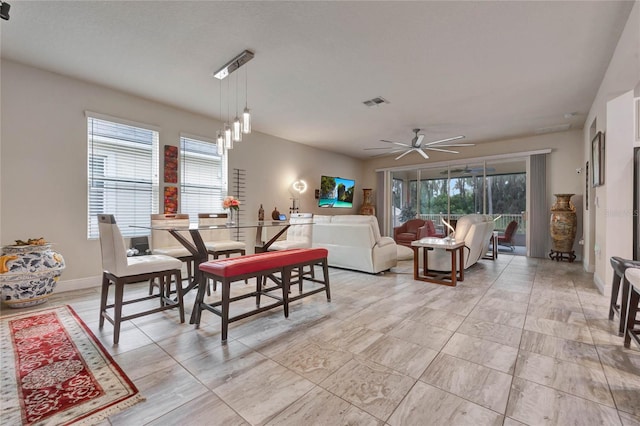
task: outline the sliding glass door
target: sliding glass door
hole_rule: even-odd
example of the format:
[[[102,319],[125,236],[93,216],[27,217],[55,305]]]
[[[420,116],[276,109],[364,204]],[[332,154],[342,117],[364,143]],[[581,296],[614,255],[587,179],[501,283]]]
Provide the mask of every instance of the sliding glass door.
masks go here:
[[[445,222],[455,224],[458,218],[464,215],[475,213],[491,215],[496,222],[496,230],[504,232],[512,221],[517,223],[517,230],[514,239],[521,247],[524,254],[525,238],[525,230],[524,213],[526,209],[526,163],[524,159],[511,159],[489,162],[471,162],[466,164],[435,167],[426,167],[407,170],[392,171],[392,223],[394,227],[398,226],[413,218],[433,221],[438,233],[445,233]],[[513,245],[508,245],[509,250],[514,252]]]

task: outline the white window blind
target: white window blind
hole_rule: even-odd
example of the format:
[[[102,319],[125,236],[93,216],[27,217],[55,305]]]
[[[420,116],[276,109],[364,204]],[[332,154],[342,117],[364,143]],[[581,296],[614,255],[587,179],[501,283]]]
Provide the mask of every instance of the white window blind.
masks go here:
[[[99,238],[97,214],[114,214],[123,236],[133,236],[150,235],[150,230],[131,228],[131,225],[149,226],[151,213],[157,213],[158,207],[159,179],[158,180],[159,158],[158,152],[159,136],[157,131],[96,118],[88,116],[87,120],[88,134],[88,239]]]
[[[200,140],[181,135],[180,144],[181,177],[180,194],[180,211],[189,215],[191,222],[197,222],[199,213],[222,212],[222,201],[227,191],[227,164],[225,156],[218,156],[215,142]]]

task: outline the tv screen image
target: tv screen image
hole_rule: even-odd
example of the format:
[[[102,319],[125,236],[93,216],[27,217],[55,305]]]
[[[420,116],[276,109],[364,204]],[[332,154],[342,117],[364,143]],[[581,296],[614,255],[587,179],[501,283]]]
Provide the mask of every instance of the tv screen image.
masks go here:
[[[321,182],[320,195],[318,203],[318,207],[332,208],[352,208],[355,184],[354,180],[328,176],[321,176]]]

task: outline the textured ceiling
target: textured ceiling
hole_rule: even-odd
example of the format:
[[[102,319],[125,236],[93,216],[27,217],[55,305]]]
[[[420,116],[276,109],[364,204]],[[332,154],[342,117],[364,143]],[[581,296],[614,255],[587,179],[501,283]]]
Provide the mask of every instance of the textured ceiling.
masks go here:
[[[245,67],[248,73],[248,100],[254,114],[254,130],[363,159],[376,153],[363,148],[385,146],[379,139],[410,141],[413,127],[424,128],[426,142],[462,133],[470,143],[532,135],[536,129],[570,123],[574,129],[582,126],[634,2],[578,2],[574,1],[530,2],[274,2],[144,1],[136,2],[92,1],[13,1],[10,20],[0,22],[2,57],[114,88],[220,119],[220,83],[211,74],[241,51],[248,48],[256,54],[254,59],[221,84],[225,95],[230,82],[234,115],[236,75],[239,79],[239,97],[243,108]],[[361,103],[378,95],[391,102],[371,109]],[[564,113],[578,113],[571,119],[564,118]]]

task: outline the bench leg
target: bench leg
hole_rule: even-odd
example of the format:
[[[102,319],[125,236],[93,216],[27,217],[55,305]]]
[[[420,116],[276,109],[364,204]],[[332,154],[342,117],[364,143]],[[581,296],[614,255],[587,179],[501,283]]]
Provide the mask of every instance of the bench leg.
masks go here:
[[[298,281],[299,287],[299,292],[302,293],[303,291],[303,266],[300,266],[298,269],[298,275],[299,283]]]
[[[327,301],[329,302],[331,301],[330,288],[329,276],[328,265],[328,260],[325,258],[322,262],[322,266],[324,278],[326,295],[327,295]]]
[[[224,278],[221,283],[222,289],[221,317],[222,321],[222,325],[221,338],[223,343],[226,343],[227,339],[229,320],[230,289],[230,283],[228,279]]]
[[[263,284],[263,275],[257,275],[256,278],[256,307],[260,308],[260,302]]]
[[[289,312],[289,297],[290,285],[291,277],[293,269],[292,267],[284,267],[281,272],[282,288],[283,295],[282,296],[283,301],[284,313],[285,318],[288,318]]]

